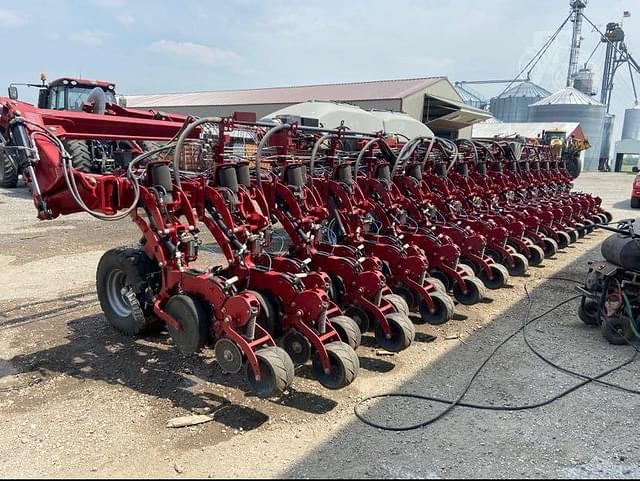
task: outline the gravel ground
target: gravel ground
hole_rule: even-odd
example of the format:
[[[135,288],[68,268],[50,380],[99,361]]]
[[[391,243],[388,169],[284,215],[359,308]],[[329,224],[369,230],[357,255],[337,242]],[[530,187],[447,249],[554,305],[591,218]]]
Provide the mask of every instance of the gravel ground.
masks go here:
[[[242,377],[221,374],[209,350],[194,359],[178,356],[166,334],[134,340],[118,334],[105,323],[94,292],[95,267],[105,249],[131,243],[140,236],[131,222],[103,223],[80,214],[48,222],[38,222],[25,189],[0,190],[0,215],[3,225],[0,248],[0,477],[194,477],[589,477],[640,477],[640,442],[634,432],[640,405],[632,395],[591,384],[545,407],[527,411],[482,411],[458,408],[433,425],[413,431],[393,433],[371,428],[354,418],[353,407],[365,397],[394,391],[454,398],[466,384],[473,371],[500,341],[520,326],[528,305],[524,287],[532,294],[532,316],[573,295],[573,284],[549,277],[584,278],[587,262],[599,257],[599,243],[608,235],[600,231],[547,261],[545,268],[532,268],[529,277],[513,279],[511,287],[491,292],[488,302],[472,307],[456,307],[457,319],[439,328],[418,327],[417,340],[409,350],[395,357],[378,356],[369,339],[359,353],[362,368],[355,384],[339,392],[327,391],[311,378],[307,368],[299,369],[293,389],[279,399],[261,400],[249,395]],[[466,400],[495,405],[519,405],[542,401],[579,381],[542,364],[527,348],[518,335],[495,356],[469,392]],[[530,339],[538,349],[555,362],[592,376],[631,356],[630,349],[609,347],[597,330],[588,329],[575,317],[575,301],[547,316],[529,330]],[[592,173],[581,175],[576,187],[600,194],[617,219],[636,216],[628,207],[631,175]],[[382,424],[406,425],[427,419],[443,407],[434,403],[396,398],[367,403],[367,417]],[[196,413],[213,413],[214,422],[180,429],[167,429],[166,424],[171,418]],[[634,363],[609,378],[632,388],[638,370]]]

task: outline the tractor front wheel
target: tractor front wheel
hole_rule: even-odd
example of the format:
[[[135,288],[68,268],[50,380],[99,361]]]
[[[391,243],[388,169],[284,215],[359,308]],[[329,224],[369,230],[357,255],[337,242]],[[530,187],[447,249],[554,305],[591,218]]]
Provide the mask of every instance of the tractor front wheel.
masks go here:
[[[63,140],[64,147],[71,157],[73,167],[78,170],[85,173],[90,173],[94,172],[94,163],[88,143],[83,140]]]
[[[19,173],[16,165],[12,158],[5,152],[0,152],[0,187],[7,188],[14,188],[17,186]]]

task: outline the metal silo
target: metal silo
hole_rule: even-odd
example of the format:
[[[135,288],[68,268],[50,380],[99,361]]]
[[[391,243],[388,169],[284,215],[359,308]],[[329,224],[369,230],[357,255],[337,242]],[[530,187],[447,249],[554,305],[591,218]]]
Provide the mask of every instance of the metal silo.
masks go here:
[[[587,95],[591,96],[595,95],[594,82],[594,74],[590,67],[587,67],[586,65],[578,71],[574,79],[573,87]]]
[[[622,134],[622,140],[640,140],[640,106],[636,106],[625,110],[625,114],[623,127]]]
[[[615,117],[613,114],[606,113],[604,117],[603,130],[600,153],[600,160],[609,162],[609,158],[611,149],[612,135]]]
[[[476,93],[456,83],[455,88],[458,93],[462,98],[464,103],[478,109],[484,110],[486,107],[487,101],[482,98]]]
[[[509,89],[500,95],[490,100],[490,110],[493,116],[502,121],[507,122],[526,122],[528,118],[528,106],[550,95],[550,92],[535,84],[529,81],[525,81],[520,83]]]
[[[599,163],[604,125],[604,120],[606,107],[592,98],[572,87],[567,87],[529,106],[529,115],[528,120],[534,122],[549,122],[553,121],[568,122],[579,122],[586,138],[592,146],[585,153],[584,170],[591,171],[597,170]]]

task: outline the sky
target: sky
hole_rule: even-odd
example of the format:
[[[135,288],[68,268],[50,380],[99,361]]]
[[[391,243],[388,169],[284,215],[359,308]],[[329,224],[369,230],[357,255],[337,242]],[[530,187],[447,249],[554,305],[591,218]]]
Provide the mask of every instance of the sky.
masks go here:
[[[569,14],[569,0],[352,0],[348,1],[326,0],[233,0],[217,1],[195,0],[27,0],[17,1],[0,0],[0,41],[4,65],[0,71],[0,87],[13,81],[37,82],[40,72],[46,72],[49,79],[66,76],[114,81],[120,94],[162,93],[358,81],[446,75],[451,80],[513,78]],[[602,31],[608,22],[621,20],[624,9],[632,13],[624,21],[628,49],[640,61],[640,2],[636,0],[589,0],[585,13]],[[552,92],[565,86],[569,52],[570,28],[568,24],[533,72],[532,79]],[[634,98],[627,70],[617,73],[611,112],[617,115],[616,132],[618,139],[625,108],[633,106]],[[584,63],[598,42],[598,35],[589,24],[583,25],[581,59]],[[602,45],[591,59],[599,91],[604,53]],[[504,86],[478,87],[479,93],[489,96],[499,93]],[[36,98],[22,87],[21,96],[28,101]],[[640,75],[635,77],[640,91]]]

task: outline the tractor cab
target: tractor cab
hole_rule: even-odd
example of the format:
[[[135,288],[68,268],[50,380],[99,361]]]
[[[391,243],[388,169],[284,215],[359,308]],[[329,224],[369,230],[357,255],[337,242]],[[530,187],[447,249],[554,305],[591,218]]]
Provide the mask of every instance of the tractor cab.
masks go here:
[[[106,104],[117,104],[115,94],[115,84],[108,82],[69,78],[61,78],[48,83],[45,74],[40,75],[41,84],[21,83],[12,83],[9,87],[9,97],[14,100],[18,100],[18,91],[17,86],[22,86],[35,87],[39,89],[38,102],[37,106],[42,109],[46,109],[70,111],[82,111],[84,104],[88,101],[90,96],[94,99],[96,92],[93,91],[99,88],[100,97],[103,97]]]
[[[107,103],[116,103],[115,90],[115,85],[111,83],[99,81],[92,81],[81,79],[61,78],[52,82],[40,89],[38,100],[38,108],[47,109],[71,111],[81,111],[85,103],[94,89],[99,88],[104,92]]]

